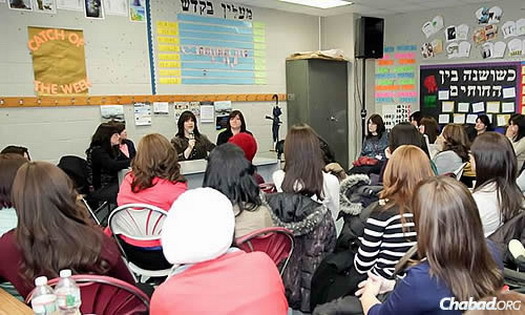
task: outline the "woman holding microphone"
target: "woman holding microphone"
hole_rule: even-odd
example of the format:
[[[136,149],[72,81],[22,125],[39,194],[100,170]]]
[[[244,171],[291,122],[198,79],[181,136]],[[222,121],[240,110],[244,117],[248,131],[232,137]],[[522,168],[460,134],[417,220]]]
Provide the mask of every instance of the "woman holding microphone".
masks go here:
[[[206,136],[200,133],[197,127],[195,115],[190,111],[184,111],[181,115],[177,123],[178,131],[174,138],[171,141],[177,151],[179,160],[193,160],[206,158],[208,154],[215,146]]]

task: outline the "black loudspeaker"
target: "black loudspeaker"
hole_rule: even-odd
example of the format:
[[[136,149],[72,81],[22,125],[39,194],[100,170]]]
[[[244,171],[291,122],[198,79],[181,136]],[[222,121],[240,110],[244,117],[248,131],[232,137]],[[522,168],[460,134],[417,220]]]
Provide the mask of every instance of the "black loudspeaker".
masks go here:
[[[358,23],[358,32],[357,51],[356,58],[378,59],[383,57],[384,24],[384,19],[380,18],[368,17],[361,17]]]

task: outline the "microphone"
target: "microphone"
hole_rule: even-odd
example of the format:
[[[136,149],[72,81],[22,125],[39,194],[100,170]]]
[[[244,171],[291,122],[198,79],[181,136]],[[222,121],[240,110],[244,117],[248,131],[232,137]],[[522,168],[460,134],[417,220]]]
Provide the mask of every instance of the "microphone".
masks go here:
[[[195,133],[191,132],[189,134],[189,139],[192,140],[194,139],[194,134]]]

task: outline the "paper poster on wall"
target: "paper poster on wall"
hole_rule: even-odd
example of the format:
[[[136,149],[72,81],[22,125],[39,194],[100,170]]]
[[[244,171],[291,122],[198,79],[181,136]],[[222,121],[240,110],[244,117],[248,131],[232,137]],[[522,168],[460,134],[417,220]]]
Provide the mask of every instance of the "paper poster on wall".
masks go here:
[[[456,104],[452,101],[445,101],[447,102],[442,102],[442,112],[453,112],[454,110],[454,104]]]
[[[454,42],[448,45],[446,49],[448,58],[450,59],[465,58],[469,57],[470,53],[471,45],[469,42],[464,41],[464,42],[457,43],[459,42]]]
[[[84,8],[85,16],[86,18],[95,19],[104,19],[104,11],[102,3],[102,0],[84,0]]]
[[[217,101],[213,103],[215,109],[216,125],[216,129],[219,130],[227,127],[229,116],[232,110],[232,106],[231,101]]]
[[[79,30],[56,29],[51,28],[28,27],[28,37],[29,35],[28,47],[31,52],[33,61],[34,79],[34,89],[38,95],[72,95],[87,94],[90,85],[86,72],[83,31]]]
[[[453,116],[453,123],[456,124],[464,124],[465,122],[466,115],[464,114],[454,113]]]
[[[494,43],[490,42],[486,42],[480,46],[480,53],[482,58],[485,59],[500,59],[504,57],[505,52],[507,45],[503,42],[498,42]]]
[[[450,123],[450,115],[448,114],[440,114],[438,119],[438,123],[441,124],[446,124]]]
[[[523,55],[525,50],[525,40],[522,41],[520,38],[515,38],[511,40],[508,43],[509,56],[514,57]]]
[[[456,26],[452,25],[446,28],[445,33],[445,38],[447,42],[459,40],[463,40],[463,41],[467,40],[468,36],[469,27],[465,24],[460,24],[462,25]]]
[[[517,22],[511,21],[506,21],[501,27],[501,31],[505,39],[512,37],[518,36],[517,32],[516,23]]]
[[[104,0],[103,4],[105,15],[124,16],[128,16],[128,0]]]
[[[135,22],[145,22],[146,20],[145,5],[144,0],[129,0],[129,11],[130,21]]]
[[[8,0],[8,5],[10,9],[15,10],[28,11],[32,11],[32,7],[31,0]]]
[[[422,27],[422,31],[425,35],[428,38],[433,35],[440,31],[444,26],[443,16],[436,16],[431,20],[433,21],[428,21],[424,23]]]
[[[494,6],[490,8],[484,7],[479,8],[475,13],[475,16],[478,22],[478,24],[494,24],[499,23],[503,14],[503,10],[499,7],[498,6]]]
[[[508,123],[509,118],[510,120],[511,115],[509,114],[499,114],[501,115],[497,115],[497,126],[506,126]]]
[[[481,44],[489,40],[491,40],[497,37],[498,31],[498,27],[495,25],[487,25],[487,26],[480,28],[479,28],[475,30],[473,35],[473,39],[476,44]]]
[[[466,123],[469,124],[475,124],[477,119],[477,116],[479,115],[473,114],[468,114],[466,119]]]
[[[434,56],[442,53],[443,51],[443,45],[442,40],[438,39],[434,39],[433,41],[428,43],[424,43],[421,48],[421,53],[425,59],[434,57]]]
[[[153,102],[153,113],[157,115],[168,115],[169,113],[169,107],[170,103],[168,102]]]
[[[487,107],[487,113],[499,113],[500,111],[500,102],[494,101],[490,102],[488,102],[486,103]]]
[[[53,14],[55,14],[57,9],[56,2],[56,0],[33,0],[33,3],[35,12]]]
[[[525,35],[525,18],[523,18],[516,21],[516,30],[517,36]]]
[[[485,111],[484,107],[485,108],[484,102],[479,102],[471,104],[473,105],[473,112],[476,113],[484,112]]]
[[[505,113],[512,113],[516,112],[515,107],[515,103],[513,102],[503,102],[502,105],[502,112]]]
[[[182,113],[190,109],[190,103],[188,102],[175,102],[174,105],[174,118],[176,123],[177,123]]]
[[[116,121],[123,122],[125,121],[124,114],[124,106],[122,105],[101,105],[100,108],[101,117],[103,121]]]
[[[57,0],[57,8],[61,10],[79,11],[83,11],[83,0]]]
[[[459,103],[458,104],[458,112],[463,113],[467,113],[469,112],[469,108],[470,104],[469,103],[461,102]]]
[[[398,104],[400,105],[385,105],[381,107],[383,107],[382,114],[386,130],[391,130],[394,126],[402,122],[407,122],[411,112],[411,105],[404,105]]]
[[[151,107],[151,103],[134,103],[133,105],[134,109],[134,113],[135,123],[136,126],[142,126],[151,125],[152,112]]]
[[[215,107],[212,105],[202,105],[200,106],[201,118],[201,122],[204,123],[212,123],[214,122],[215,114]]]

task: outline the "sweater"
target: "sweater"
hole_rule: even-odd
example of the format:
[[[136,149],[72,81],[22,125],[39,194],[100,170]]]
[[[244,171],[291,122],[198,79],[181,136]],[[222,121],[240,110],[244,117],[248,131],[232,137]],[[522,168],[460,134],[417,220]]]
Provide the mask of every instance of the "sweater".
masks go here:
[[[239,314],[262,315],[271,314],[280,315],[287,314],[288,306],[284,293],[284,287],[278,271],[274,263],[265,253],[259,252],[245,253],[243,250],[225,254],[216,259],[191,265],[185,270],[172,276],[157,288],[153,294],[151,301],[150,315],[179,314],[211,314],[215,315],[228,314]]]
[[[233,137],[233,133],[232,133],[231,129],[227,129],[218,134],[216,144],[217,146],[222,144],[227,143],[230,138]],[[250,131],[246,130],[245,129],[244,133],[247,133],[253,136],[253,135]]]
[[[192,151],[187,159],[184,155],[184,151],[188,148],[189,144],[189,139],[185,137],[180,137],[176,136],[171,139],[171,143],[175,148],[178,154],[178,158],[180,161],[185,160],[189,160],[202,159],[207,158],[208,154],[215,146],[205,135],[201,134],[200,136],[195,136],[195,145],[192,150]]]
[[[365,138],[362,148],[360,156],[364,156],[374,158],[383,161],[386,159],[384,152],[388,145],[388,132],[383,132],[381,137],[373,136]]]
[[[239,215],[239,206],[235,204],[233,208],[235,215],[235,237],[238,238],[257,230],[269,227],[273,227],[274,225],[271,214],[271,210],[265,201],[262,205],[252,210],[243,210]]]
[[[16,242],[15,235],[15,229],[3,235],[0,239],[0,269],[0,282],[7,281],[11,282],[20,294],[25,298],[33,290],[34,286],[33,279],[28,281],[22,277],[23,271],[23,254]],[[105,275],[117,278],[133,284],[135,283],[133,278],[121,257],[120,251],[114,241],[107,236],[103,236],[103,241],[100,254],[101,258],[106,261],[109,266],[109,271]],[[60,271],[56,269],[56,274]],[[70,266],[61,266],[64,268]]]
[[[125,156],[120,150],[115,150],[115,157],[111,156],[105,149],[100,146],[94,146],[86,151],[91,182],[95,189],[95,191],[113,184],[118,184],[118,173],[120,170],[128,168],[130,165],[130,159]]]
[[[383,210],[384,202],[382,199],[377,208],[372,211],[365,224],[363,237],[354,261],[354,265],[359,274],[365,274],[370,270],[375,274],[388,279],[392,278],[397,263],[412,246],[416,244],[416,236],[415,225],[413,221],[413,214],[405,212],[402,217],[399,213],[399,208],[396,206]],[[400,220],[403,216],[405,223]],[[404,227],[406,232],[402,231]]]
[[[525,161],[525,137],[524,137],[518,141],[514,142],[515,141],[511,141],[513,147],[517,158],[517,171],[521,170]]]
[[[483,227],[485,237],[490,236],[496,229],[502,225],[501,216],[501,212],[500,203],[498,199],[498,190],[495,183],[490,183],[481,187],[474,191],[472,195],[477,205]]]
[[[458,170],[464,163],[461,158],[458,154],[451,150],[446,150],[448,151],[443,151],[439,153],[434,157],[432,161],[434,162],[436,166],[438,171],[438,175],[440,175],[448,173],[452,173]]]
[[[455,296],[446,284],[435,277],[430,275],[430,266],[426,260],[416,265],[407,269],[405,277],[399,281],[384,303],[379,303],[372,306],[368,313],[369,315],[392,314],[416,315],[417,314],[455,314],[460,315],[462,311],[456,310],[441,310],[440,303],[443,298],[451,298]],[[501,256],[495,245],[491,242],[488,242],[488,247],[499,269],[503,271],[503,266]],[[449,303],[445,301],[444,306],[448,307]]]

